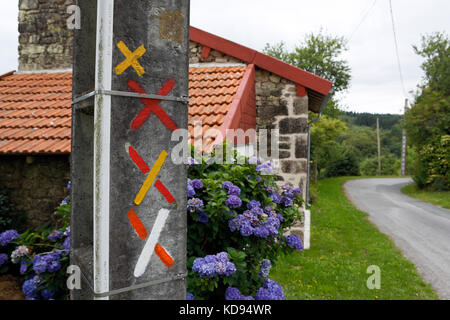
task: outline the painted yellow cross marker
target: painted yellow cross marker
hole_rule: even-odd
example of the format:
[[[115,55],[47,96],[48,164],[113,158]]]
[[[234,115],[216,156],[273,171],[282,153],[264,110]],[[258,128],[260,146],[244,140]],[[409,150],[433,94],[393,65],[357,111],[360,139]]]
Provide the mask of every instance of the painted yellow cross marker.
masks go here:
[[[143,56],[147,52],[143,44],[137,50],[133,52],[130,51],[123,41],[117,42],[117,46],[126,58],[126,59],[115,68],[116,74],[119,75],[123,73],[127,69],[131,66],[134,68],[138,75],[138,76],[142,76],[145,72],[144,68],[139,63],[138,59]]]
[[[140,190],[136,196],[134,202],[137,206],[141,204],[145,196],[152,185],[163,165],[165,161],[168,154],[165,150],[163,150],[155,163],[146,179],[143,184]]]

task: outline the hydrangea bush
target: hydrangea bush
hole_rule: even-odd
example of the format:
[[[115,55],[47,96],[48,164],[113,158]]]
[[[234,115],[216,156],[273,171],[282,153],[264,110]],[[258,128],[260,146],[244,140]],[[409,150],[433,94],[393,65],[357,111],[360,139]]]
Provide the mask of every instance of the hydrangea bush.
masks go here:
[[[262,164],[255,159],[241,159],[235,152],[234,156],[235,164],[217,164],[205,158],[200,161],[190,161],[188,172],[188,203],[187,207],[188,221],[188,298],[199,300],[280,300],[285,298],[280,285],[269,278],[270,268],[281,254],[303,249],[300,239],[296,235],[284,236],[285,231],[291,227],[296,220],[301,218],[299,209],[303,202],[300,189],[287,185],[277,187],[270,162]]]
[[[289,253],[295,250],[304,250],[301,241],[296,235],[283,236],[296,220],[301,218],[299,209],[302,205],[301,190],[288,185],[277,188],[270,163],[259,163],[255,158],[250,159],[239,159],[239,164],[221,164],[209,163],[206,158],[201,161],[192,160],[189,165],[187,191],[188,240],[187,247],[188,260],[187,299],[192,300],[284,300],[283,290],[279,284],[269,278],[271,266],[275,264],[280,254]],[[24,281],[22,289],[28,299],[67,299],[69,293],[66,287],[66,270],[69,264],[70,236],[69,218],[70,212],[70,199],[66,198],[54,214],[61,216],[60,225],[54,226],[47,224],[37,229],[20,234],[15,230],[0,230],[0,274],[6,272],[24,276]],[[234,160],[238,160],[235,153]]]
[[[69,264],[70,238],[70,228],[69,223],[70,207],[69,198],[65,198],[54,214],[59,217],[57,226],[52,226],[48,223],[32,231],[30,230],[20,234],[15,230],[0,231],[0,274],[7,273],[24,277],[22,289],[28,300],[43,299],[49,300],[54,299],[66,299],[68,296],[68,290],[66,286],[66,281],[67,277],[66,270]],[[70,182],[68,187],[70,190]]]

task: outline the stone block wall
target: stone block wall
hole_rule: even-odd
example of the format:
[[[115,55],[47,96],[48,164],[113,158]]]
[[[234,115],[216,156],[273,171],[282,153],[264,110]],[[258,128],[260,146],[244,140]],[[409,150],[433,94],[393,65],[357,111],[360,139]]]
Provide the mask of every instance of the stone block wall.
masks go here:
[[[17,209],[24,210],[27,214],[27,227],[30,228],[36,227],[54,218],[53,213],[64,198],[68,195],[67,184],[70,179],[70,169],[69,156],[65,155],[55,156],[8,156],[2,155],[0,158],[0,188],[7,188],[10,192],[11,201]]]
[[[73,37],[73,31],[68,29],[67,22],[70,16],[67,12],[67,8],[75,3],[75,0],[19,0],[19,71],[33,71],[63,69],[72,69]]]
[[[308,97],[298,97],[296,84],[290,81],[264,70],[257,70],[255,83],[256,91],[257,129],[275,129],[279,130],[279,168],[278,172],[280,184],[287,182],[305,191],[306,185],[307,159],[307,134],[308,112]]]
[[[207,57],[206,58],[202,57],[202,53],[204,48],[202,45],[192,41],[190,41],[190,45],[189,49],[190,55],[189,62],[190,64],[207,63],[214,63],[218,64],[223,63],[239,63],[244,64],[244,62],[236,58],[227,55],[219,51],[211,49]]]

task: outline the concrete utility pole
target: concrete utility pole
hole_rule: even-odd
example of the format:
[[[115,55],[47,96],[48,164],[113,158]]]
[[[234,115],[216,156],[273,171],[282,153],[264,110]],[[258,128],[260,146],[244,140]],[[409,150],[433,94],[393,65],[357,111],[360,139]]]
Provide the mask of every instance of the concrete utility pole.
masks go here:
[[[380,133],[380,129],[379,118],[377,118],[377,136],[378,154],[378,174],[380,177],[382,168],[381,165],[381,148]]]
[[[401,164],[401,176],[405,176],[406,174],[406,160],[407,146],[407,142],[406,131],[404,128],[402,131],[402,145]],[[405,121],[405,115],[408,105],[408,99],[405,99],[405,103],[403,120]]]
[[[181,141],[171,141],[172,133],[179,129],[187,130],[188,108],[189,0],[78,0],[77,4],[81,10],[81,29],[75,32],[73,83],[72,169],[71,263],[79,266],[82,272],[82,288],[71,292],[71,299],[186,299],[186,197],[187,172],[185,164],[176,164],[171,161],[172,150]]]

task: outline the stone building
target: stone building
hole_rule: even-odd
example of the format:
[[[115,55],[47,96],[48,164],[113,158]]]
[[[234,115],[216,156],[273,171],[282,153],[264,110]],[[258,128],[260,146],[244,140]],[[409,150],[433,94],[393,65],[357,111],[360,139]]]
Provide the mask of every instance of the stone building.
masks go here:
[[[75,0],[19,0],[19,70],[0,76],[0,187],[10,188],[13,202],[28,213],[32,225],[37,225],[46,220],[65,195],[69,175],[70,139],[71,135],[72,67],[72,44],[73,32],[66,27],[70,15],[66,10]],[[288,182],[305,190],[307,163],[307,136],[308,110],[316,113],[332,87],[331,82],[254,50],[198,29],[190,27],[190,67],[189,102],[190,131],[194,119],[202,120],[204,134],[211,127],[225,134],[227,129],[278,129],[280,134],[279,153],[280,171],[278,172],[280,183]]]

